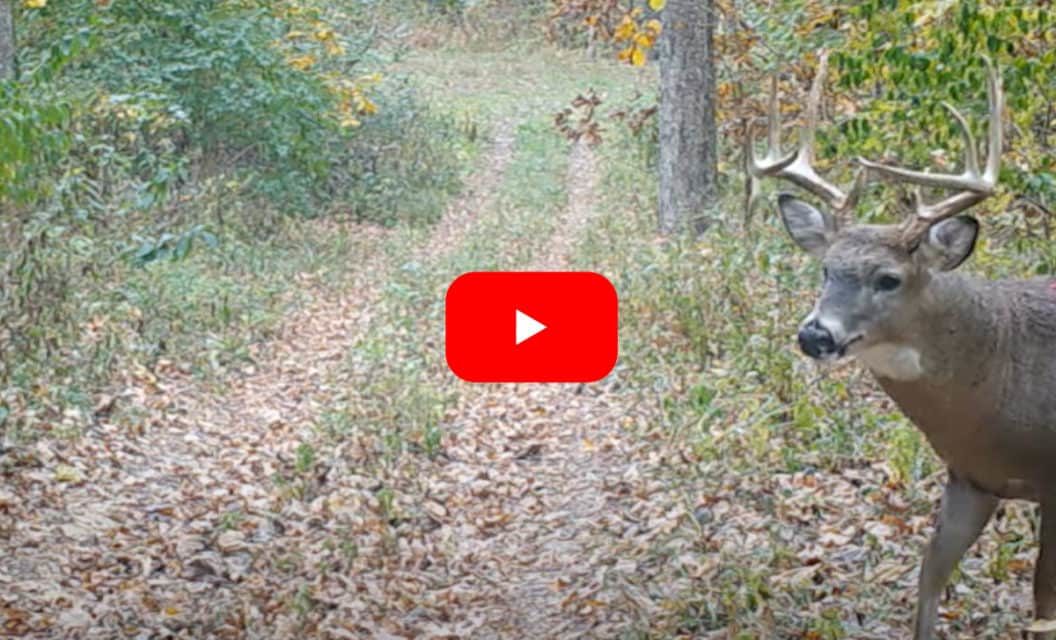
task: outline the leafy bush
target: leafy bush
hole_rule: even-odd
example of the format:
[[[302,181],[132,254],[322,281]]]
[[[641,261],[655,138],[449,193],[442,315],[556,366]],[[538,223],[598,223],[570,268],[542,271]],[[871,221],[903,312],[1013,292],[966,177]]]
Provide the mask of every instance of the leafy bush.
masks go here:
[[[377,93],[378,113],[364,123],[350,147],[349,166],[345,177],[332,176],[330,181],[353,180],[355,187],[349,197],[349,208],[356,219],[389,225],[397,222],[428,223],[436,221],[442,213],[447,195],[453,194],[458,189],[462,160],[459,156],[466,141],[466,132],[460,130],[452,116],[431,111],[408,80],[391,78]]]
[[[0,366],[0,406],[9,423],[42,422],[73,405],[85,406],[114,373],[171,358],[207,372],[246,357],[246,343],[261,338],[297,290],[293,276],[303,271],[340,273],[353,241],[342,229],[321,235],[298,220],[344,214],[356,220],[389,224],[434,221],[459,183],[460,172],[475,141],[445,116],[432,112],[405,79],[382,77],[385,59],[372,51],[365,5],[334,6],[317,0],[168,0],[149,2],[66,1],[19,4],[19,78],[0,83]]]
[[[857,116],[844,119],[839,128],[847,143],[877,153],[885,149],[896,149],[900,157],[922,166],[932,163],[935,149],[948,150],[948,161],[958,163],[963,145],[958,127],[941,104],[942,99],[968,108],[977,138],[985,133],[986,96],[982,55],[990,57],[1001,69],[1006,96],[1009,130],[1001,177],[1004,190],[1011,195],[1051,203],[1056,202],[1056,123],[1050,118],[1056,97],[1056,52],[1053,48],[1056,22],[1042,9],[1004,2],[962,2],[941,10],[919,7],[888,7],[889,2],[865,2],[850,14],[848,37],[834,58],[841,88],[868,92],[872,98]],[[841,144],[832,150],[842,152]],[[873,127],[860,126],[869,121]]]
[[[342,79],[353,75],[353,44],[345,42],[317,12],[258,0],[170,0],[154,3],[101,3],[83,0],[26,12],[25,67],[35,70],[56,57],[50,47],[41,46],[57,33],[74,32],[79,25],[88,24],[86,46],[77,55],[67,56],[61,69],[43,76],[40,81],[59,85],[82,100],[90,121],[83,124],[86,142],[129,156],[128,173],[142,181],[146,196],[137,203],[146,207],[188,178],[189,172],[236,166],[255,169],[255,186],[269,198],[306,207],[325,193],[331,170],[341,167],[360,115],[374,112],[374,105],[364,97],[362,84]],[[79,149],[80,160],[93,156],[91,147]]]
[[[1025,198],[1047,210],[1056,200],[1056,126],[1050,115],[1056,99],[1056,59],[1053,20],[1045,10],[1006,1],[977,1],[942,4],[901,3],[890,0],[872,0],[845,7],[837,3],[808,3],[786,0],[777,12],[767,5],[751,2],[743,6],[745,26],[719,34],[719,47],[725,52],[720,93],[725,118],[739,122],[765,113],[764,76],[776,71],[782,75],[783,103],[801,108],[804,102],[804,86],[815,70],[817,49],[824,47],[832,51],[832,117],[819,131],[819,151],[823,161],[840,165],[834,169],[850,173],[849,158],[859,154],[878,157],[891,152],[904,164],[932,166],[938,161],[957,166],[964,146],[958,126],[941,104],[946,100],[966,113],[978,140],[985,130],[986,96],[982,55],[990,57],[1001,70],[1007,99],[1006,144],[1001,179],[1003,195],[989,204],[995,210]],[[880,207],[868,212],[887,216],[893,213],[890,207]]]

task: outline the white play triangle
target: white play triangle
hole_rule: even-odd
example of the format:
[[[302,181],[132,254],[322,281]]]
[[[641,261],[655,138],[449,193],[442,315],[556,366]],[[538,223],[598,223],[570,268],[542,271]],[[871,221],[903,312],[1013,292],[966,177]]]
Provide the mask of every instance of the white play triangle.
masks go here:
[[[543,324],[519,310],[515,310],[516,346],[546,329],[546,325]]]

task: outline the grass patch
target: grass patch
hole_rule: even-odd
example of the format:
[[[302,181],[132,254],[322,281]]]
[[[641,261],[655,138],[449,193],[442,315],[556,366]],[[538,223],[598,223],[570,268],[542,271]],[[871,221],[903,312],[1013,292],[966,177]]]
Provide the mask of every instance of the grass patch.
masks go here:
[[[429,262],[428,268],[415,259],[413,242],[394,238],[397,268],[391,273],[368,337],[349,355],[348,368],[360,383],[335,421],[342,427],[328,430],[340,439],[350,434],[369,434],[382,459],[391,462],[405,452],[434,456],[442,449],[443,431],[448,412],[458,401],[459,385],[447,369],[443,354],[443,309],[445,289],[457,276],[466,271],[522,268],[545,249],[568,199],[564,186],[569,145],[539,119],[518,125],[511,158],[502,183],[483,187],[495,190],[494,202],[480,211],[468,212],[478,218],[458,245],[439,249],[434,255],[418,258]]]
[[[460,186],[463,173],[476,159],[481,140],[457,128],[453,120],[435,119],[418,112],[416,125],[392,116],[388,132],[376,132],[366,149],[378,149],[378,181],[309,220],[260,200],[237,180],[204,179],[191,187],[161,214],[129,216],[111,223],[60,224],[50,213],[4,225],[0,266],[0,389],[0,428],[16,441],[44,432],[76,433],[91,417],[93,407],[105,389],[120,393],[139,369],[159,373],[168,366],[210,377],[253,359],[252,345],[266,340],[289,310],[304,303],[307,295],[335,295],[353,271],[392,257],[379,232],[358,222],[365,219],[405,227],[404,237],[422,239]],[[401,141],[402,126],[415,135]],[[185,231],[202,229],[195,237]]]

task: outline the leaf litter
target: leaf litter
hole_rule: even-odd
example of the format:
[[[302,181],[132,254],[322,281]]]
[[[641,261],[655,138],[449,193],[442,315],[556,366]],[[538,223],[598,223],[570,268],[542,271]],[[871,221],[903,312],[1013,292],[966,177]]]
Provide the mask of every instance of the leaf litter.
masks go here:
[[[920,550],[931,526],[930,508],[940,488],[931,480],[911,505],[885,465],[751,475],[722,460],[705,460],[658,430],[655,409],[607,382],[585,385],[464,385],[447,377],[439,383],[457,388],[459,402],[444,413],[444,443],[438,455],[382,456],[375,435],[349,432],[323,455],[310,447],[325,411],[357,386],[356,369],[341,363],[373,321],[389,268],[378,259],[337,299],[319,296],[256,354],[256,365],[221,389],[207,388],[173,363],[130,373],[127,390],[100,398],[97,423],[85,439],[45,441],[8,453],[0,470],[0,533],[7,551],[0,559],[0,627],[4,636],[54,638],[300,638],[623,637],[635,630],[648,637],[823,637],[816,624],[835,613],[847,638],[903,638],[908,624]],[[947,601],[943,618],[963,630],[1009,628],[1015,638],[1028,614],[1029,547],[1011,550],[1001,578],[987,562],[1030,515],[1010,505],[964,562],[958,588],[986,588],[990,607],[976,611]],[[471,185],[413,259],[423,265],[455,250],[489,207],[513,149],[512,123],[506,123]],[[555,234],[530,268],[555,269],[567,265],[578,236],[595,216],[596,158],[586,145],[575,146],[568,167],[569,203]],[[145,422],[138,431],[108,420],[115,404],[135,404]]]

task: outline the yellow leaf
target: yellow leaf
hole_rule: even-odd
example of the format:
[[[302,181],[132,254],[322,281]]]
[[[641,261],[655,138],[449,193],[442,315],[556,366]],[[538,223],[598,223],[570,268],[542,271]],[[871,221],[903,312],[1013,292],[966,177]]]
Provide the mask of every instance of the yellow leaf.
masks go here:
[[[292,67],[299,70],[304,71],[308,70],[314,65],[316,61],[314,57],[310,55],[304,55],[295,57],[288,60],[288,64]]]
[[[77,482],[82,481],[83,477],[79,470],[69,465],[63,464],[56,465],[54,472],[54,476],[57,481],[64,482]]]
[[[654,36],[654,38],[660,34],[662,30],[662,24],[659,20],[655,19],[650,19],[644,23],[645,30]]]
[[[650,8],[654,11],[661,11],[664,7],[666,3],[666,0],[649,0],[648,4]]]
[[[46,7],[47,0],[24,0],[23,5],[25,8],[34,9],[40,9]]]
[[[614,32],[613,37],[617,42],[631,39],[636,32],[636,24],[629,16],[625,15]]]
[[[642,49],[636,46],[635,46],[631,54],[631,63],[635,66],[644,66],[645,62],[645,55]]]

